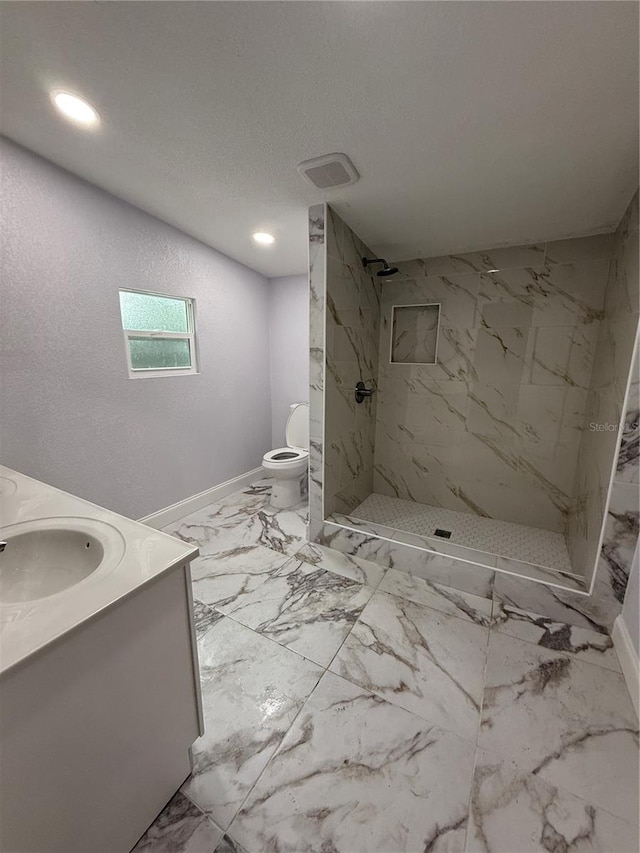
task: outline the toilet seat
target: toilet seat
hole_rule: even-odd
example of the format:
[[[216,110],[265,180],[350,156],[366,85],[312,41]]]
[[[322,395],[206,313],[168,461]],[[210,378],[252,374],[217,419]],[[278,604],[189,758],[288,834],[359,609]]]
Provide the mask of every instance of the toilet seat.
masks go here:
[[[309,451],[304,449],[290,447],[288,446],[274,449],[265,454],[263,458],[263,464],[266,467],[276,467],[280,470],[287,470],[287,468],[294,468],[298,466],[300,462],[307,459],[309,455]]]

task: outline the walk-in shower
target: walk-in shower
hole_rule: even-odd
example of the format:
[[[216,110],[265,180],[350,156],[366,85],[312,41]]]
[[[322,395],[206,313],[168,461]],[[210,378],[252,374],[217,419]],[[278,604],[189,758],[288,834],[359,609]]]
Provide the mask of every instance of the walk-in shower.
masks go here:
[[[394,267],[373,255],[328,205],[322,214],[329,219],[320,267],[319,247],[310,239],[318,261],[311,272],[312,310],[312,385],[317,401],[311,412],[316,421],[316,459],[311,468],[318,485],[312,510],[312,536],[328,538],[327,524],[373,537],[358,554],[394,563],[397,543],[575,590],[589,591],[600,547],[610,482],[630,474],[616,474],[614,462],[622,441],[624,464],[625,438],[617,429],[606,431],[599,424],[621,424],[626,398],[630,423],[634,421],[629,381],[638,323],[637,238],[637,194],[616,233],[467,254],[396,262]],[[353,393],[358,381],[375,392],[357,404]],[[631,513],[637,529],[637,504]],[[370,265],[384,266],[374,275]]]

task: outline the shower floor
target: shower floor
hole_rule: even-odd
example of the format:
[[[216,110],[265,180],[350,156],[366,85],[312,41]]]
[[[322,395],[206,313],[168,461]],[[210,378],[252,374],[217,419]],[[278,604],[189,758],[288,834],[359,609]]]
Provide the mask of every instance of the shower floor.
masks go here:
[[[440,541],[470,548],[509,559],[517,560],[566,573],[573,574],[565,540],[562,534],[520,524],[501,521],[471,514],[418,503],[394,497],[373,493],[350,513],[351,517],[396,529],[400,531],[425,537],[434,537],[435,528],[451,531],[451,537]]]

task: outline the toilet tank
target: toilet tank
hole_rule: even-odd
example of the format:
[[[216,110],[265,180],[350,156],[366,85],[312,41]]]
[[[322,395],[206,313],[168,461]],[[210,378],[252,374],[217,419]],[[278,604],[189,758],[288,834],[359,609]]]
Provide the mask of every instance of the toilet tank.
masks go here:
[[[288,447],[309,450],[309,405],[306,403],[295,403],[291,405],[291,410],[287,421],[285,434]]]

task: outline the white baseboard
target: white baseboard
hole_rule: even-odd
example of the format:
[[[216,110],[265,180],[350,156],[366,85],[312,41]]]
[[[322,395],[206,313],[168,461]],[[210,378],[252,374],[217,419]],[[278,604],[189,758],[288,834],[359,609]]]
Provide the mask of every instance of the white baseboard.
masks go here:
[[[261,466],[250,471],[176,503],[140,519],[140,522],[156,529],[160,529],[240,489],[266,474]]]
[[[638,655],[634,647],[626,625],[621,615],[615,619],[611,635],[614,645],[629,692],[637,714],[640,716],[640,701],[639,694],[640,690],[639,661]]]

